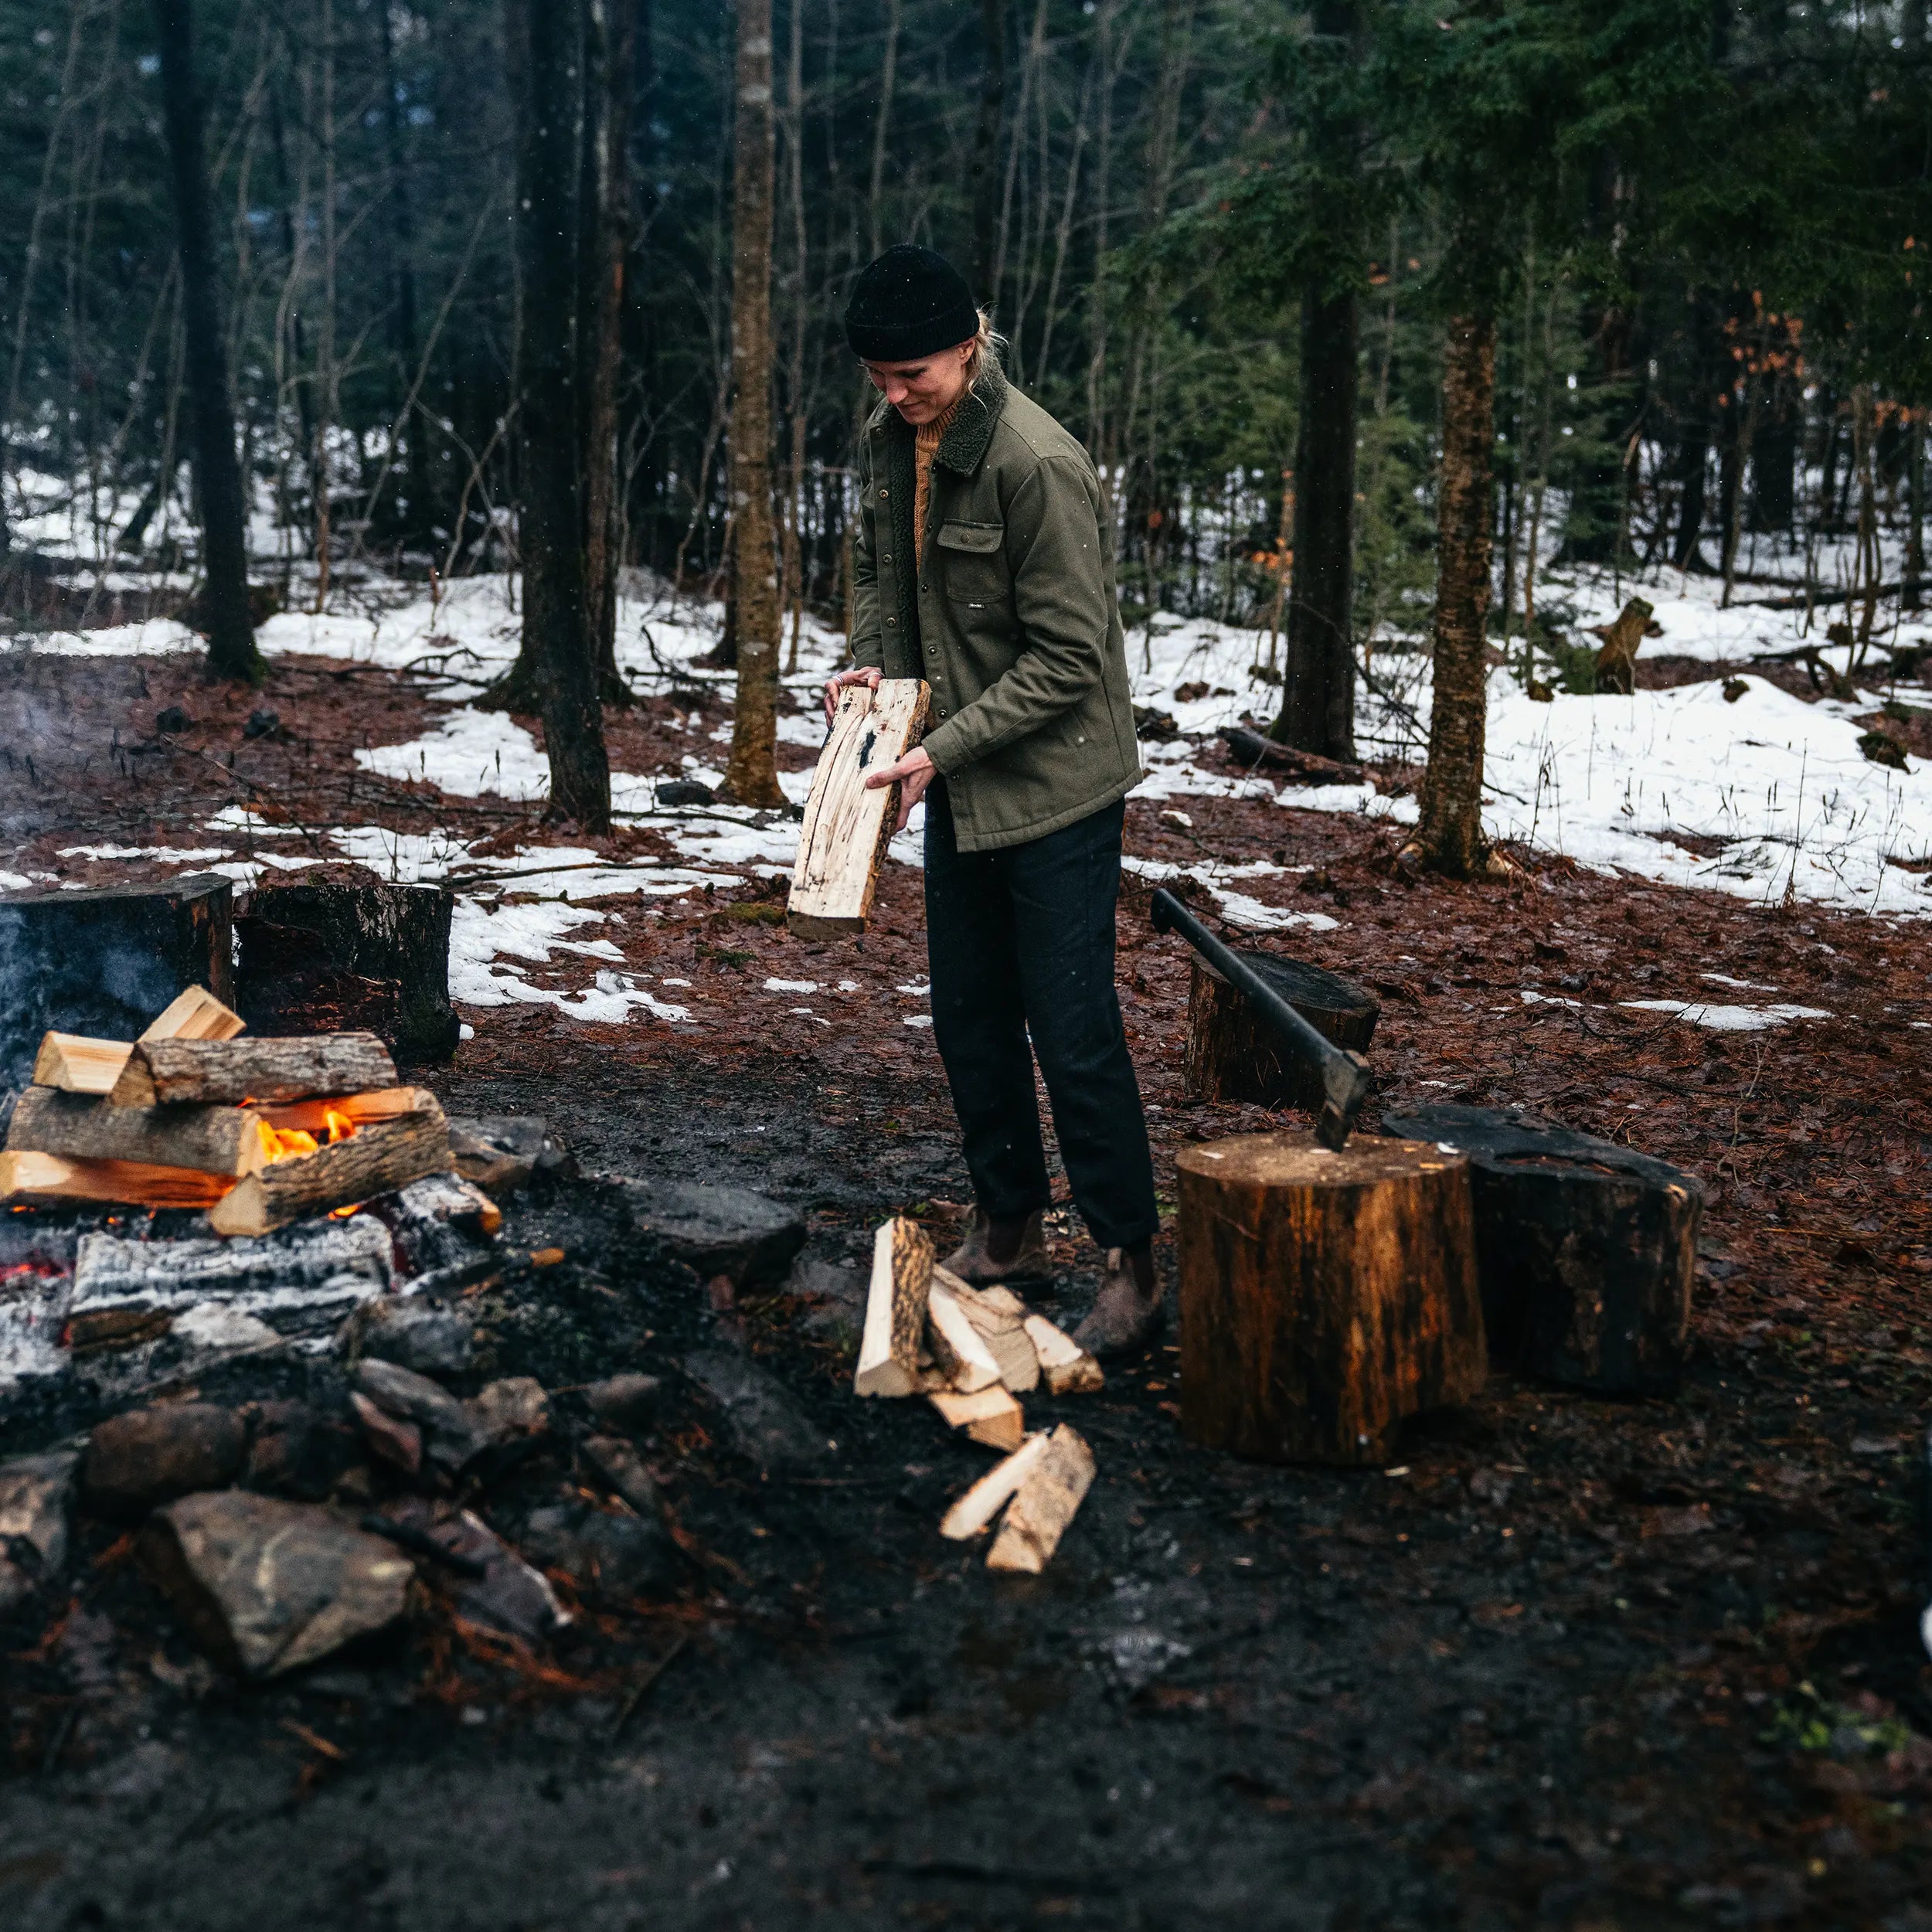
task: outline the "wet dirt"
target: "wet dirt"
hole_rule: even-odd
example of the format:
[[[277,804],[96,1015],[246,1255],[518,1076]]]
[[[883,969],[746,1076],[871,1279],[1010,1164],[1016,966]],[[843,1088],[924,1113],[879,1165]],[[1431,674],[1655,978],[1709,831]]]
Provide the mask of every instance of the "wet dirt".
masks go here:
[[[1029,1401],[1029,1423],[1070,1420],[1094,1445],[1099,1480],[1046,1575],[998,1579],[934,1526],[988,1453],[947,1437],[923,1404],[855,1401],[849,1359],[784,1292],[742,1308],[748,1347],[836,1446],[818,1475],[764,1479],[725,1450],[720,1420],[678,1365],[716,1336],[701,1286],[609,1217],[597,1187],[572,1184],[512,1202],[505,1243],[566,1260],[509,1267],[492,1298],[492,1373],[538,1372],[553,1389],[623,1368],[664,1374],[669,1406],[643,1447],[696,1553],[688,1586],[656,1603],[589,1605],[578,1634],[545,1657],[475,1654],[432,1601],[390,1647],[258,1692],[206,1684],[115,1538],[93,1529],[72,1600],[7,1636],[11,1769],[0,1791],[0,1913],[22,1927],[985,1926],[1683,1928],[1766,1923],[1923,1932],[1932,1865],[1932,1682],[1913,1628],[1925,1580],[1913,1444],[1932,1399],[1926,952],[1922,929],[1602,879],[1543,859],[1505,888],[1406,880],[1384,831],[1253,801],[1187,800],[1189,828],[1132,808],[1128,849],[1179,862],[1277,854],[1293,871],[1243,888],[1335,926],[1230,937],[1349,973],[1378,992],[1377,1100],[1526,1104],[1679,1163],[1709,1189],[1689,1373],[1676,1400],[1614,1403],[1497,1377],[1468,1409],[1417,1422],[1386,1473],[1268,1469],[1196,1451],[1179,1436],[1172,1338],[1095,1396]],[[911,1211],[945,1236],[969,1196],[923,1012],[918,874],[889,866],[864,946],[807,946],[769,920],[760,890],[702,892],[608,930],[633,966],[683,980],[697,1026],[590,1026],[539,1006],[469,1010],[477,1036],[429,1080],[453,1110],[545,1113],[587,1170],[744,1182],[804,1211],[811,1259],[855,1267],[879,1216]],[[1179,1145],[1293,1118],[1190,1103],[1180,1080],[1187,956],[1123,901],[1120,981],[1165,1199]],[[1651,998],[1799,1002],[1829,1017],[1731,1034],[1621,1002]],[[1070,1325],[1091,1293],[1096,1258],[1063,1202],[1052,1227],[1061,1279],[1043,1308]],[[319,755],[281,781],[319,821],[342,773]],[[674,767],[668,716],[624,726]],[[412,825],[436,802],[405,788],[379,808]],[[172,759],[199,802],[215,767]],[[561,1462],[519,1473],[532,1487],[566,1479]]]

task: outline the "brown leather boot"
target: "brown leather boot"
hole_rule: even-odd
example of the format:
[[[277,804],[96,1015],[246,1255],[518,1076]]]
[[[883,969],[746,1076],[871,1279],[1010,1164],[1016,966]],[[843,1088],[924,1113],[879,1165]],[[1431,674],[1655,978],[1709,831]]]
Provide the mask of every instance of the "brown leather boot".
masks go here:
[[[1145,1244],[1135,1250],[1108,1250],[1100,1290],[1090,1312],[1074,1332],[1073,1341],[1098,1359],[1118,1359],[1143,1352],[1160,1328],[1162,1315],[1162,1290],[1154,1267],[1151,1245]]]
[[[1034,1212],[1020,1223],[996,1222],[976,1206],[964,1240],[940,1264],[972,1287],[1050,1281],[1054,1270],[1043,1235],[1043,1210]]]

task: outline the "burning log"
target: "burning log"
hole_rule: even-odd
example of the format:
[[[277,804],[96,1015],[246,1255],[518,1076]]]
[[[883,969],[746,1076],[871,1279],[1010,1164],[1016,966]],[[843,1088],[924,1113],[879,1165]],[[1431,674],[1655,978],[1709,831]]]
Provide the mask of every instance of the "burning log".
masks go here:
[[[920,1351],[934,1267],[934,1245],[917,1224],[900,1216],[883,1224],[876,1233],[862,1342],[855,1377],[855,1392],[860,1396],[902,1396],[915,1393],[920,1386]]]
[[[0,903],[0,976],[6,995],[0,1002],[0,1082],[17,1087],[26,1084],[43,1036],[51,1027],[77,1035],[130,1040],[189,984],[206,988],[220,1002],[233,1004],[231,882],[216,874],[182,876],[158,888],[62,890],[25,895]]]
[[[1473,1396],[1485,1380],[1485,1344],[1467,1160],[1435,1145],[1357,1136],[1336,1153],[1302,1133],[1243,1136],[1184,1150],[1179,1157],[1182,1430],[1192,1441],[1257,1460],[1359,1464],[1383,1461],[1403,1417]]]
[[[898,787],[866,789],[866,775],[895,763],[917,744],[923,733],[930,697],[929,687],[919,679],[885,679],[875,692],[862,685],[848,686],[840,693],[830,736],[821,753],[804,811],[787,906],[787,923],[794,934],[825,940],[866,930],[878,875],[896,817]]]
[[[305,1215],[323,1213],[393,1190],[430,1174],[445,1171],[451,1165],[447,1125],[440,1105],[427,1090],[418,1090],[415,1111],[376,1124],[310,1152],[276,1162],[246,1178],[220,1201],[210,1215],[210,1225],[223,1235],[264,1233]]]
[[[364,1092],[250,1107],[250,1112],[280,1133],[304,1132],[312,1135],[342,1131],[345,1125],[353,1129],[403,1116],[417,1111],[418,1089],[410,1086],[396,1086]]]
[[[1240,991],[1197,954],[1193,959],[1183,1070],[1189,1090],[1209,1102],[1249,1102],[1270,1107],[1294,1106],[1318,1111],[1324,1096],[1320,1076],[1286,1053],[1281,1036]],[[1254,951],[1243,951],[1238,956],[1334,1046],[1366,1054],[1379,1019],[1380,1005],[1372,995],[1345,978],[1301,962]]]
[[[136,1109],[181,1104],[230,1104],[250,1100],[273,1104],[395,1087],[398,1077],[390,1055],[375,1034],[342,1032],[312,1037],[143,1041],[136,1044],[108,1099],[116,1108]]]
[[[457,1043],[460,1026],[448,996],[448,951],[454,898],[444,886],[390,883],[368,875],[352,883],[304,876],[301,880],[264,884],[252,892],[235,923],[239,946],[237,1004],[252,1027],[277,1032],[363,1030],[375,1033],[407,1059],[447,1060]]]
[[[107,1099],[32,1086],[19,1097],[6,1136],[8,1151],[53,1154],[83,1161],[128,1162],[235,1177],[249,1174],[268,1162],[271,1151],[258,1122],[244,1110],[225,1106],[166,1108],[117,1106]]]
[[[50,1031],[43,1036],[33,1067],[33,1083],[74,1093],[104,1094],[112,1090],[133,1049],[131,1043]],[[243,1030],[243,1022],[204,988],[192,985],[178,995],[140,1036],[142,1042],[168,1039],[228,1039]]]
[[[77,1315],[120,1310],[174,1309],[213,1299],[249,1312],[309,1307],[323,1301],[367,1300],[384,1295],[393,1280],[392,1245],[388,1230],[372,1217],[359,1215],[340,1220],[325,1219],[258,1238],[231,1240],[200,1236],[158,1242],[95,1232],[82,1236],[76,1255],[71,1311]]]
[[[156,1209],[204,1209],[216,1203],[235,1185],[232,1178],[170,1166],[158,1166],[128,1161],[71,1159],[41,1151],[0,1151],[0,1199],[12,1206],[79,1201],[118,1203]]]

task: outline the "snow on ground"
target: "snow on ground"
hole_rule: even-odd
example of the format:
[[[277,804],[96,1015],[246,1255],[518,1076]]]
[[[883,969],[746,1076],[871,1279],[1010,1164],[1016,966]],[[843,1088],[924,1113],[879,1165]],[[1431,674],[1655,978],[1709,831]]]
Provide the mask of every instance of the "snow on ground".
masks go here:
[[[1877,708],[1883,693],[1808,704],[1750,674],[1731,702],[1717,679],[1668,689],[1532,702],[1508,672],[1491,676],[1485,810],[1486,831],[1597,868],[1766,901],[1794,899],[1897,917],[1932,914],[1932,880],[1889,862],[1932,857],[1932,766],[1913,758],[1902,774],[1864,759],[1854,718]],[[658,998],[604,940],[567,937],[610,917],[584,903],[627,900],[645,917],[652,900],[789,871],[798,836],[794,819],[726,805],[659,808],[656,777],[617,773],[613,802],[624,821],[660,831],[677,858],[611,862],[583,849],[533,845],[511,855],[476,859],[461,838],[349,826],[310,835],[230,805],[203,828],[230,843],[141,854],[251,879],[340,855],[396,879],[448,879],[457,889],[451,992],[467,1004],[544,1002],[584,1019],[689,1020],[690,1004]],[[355,754],[373,773],[433,783],[453,796],[541,800],[548,770],[528,730],[474,703],[485,684],[515,660],[520,627],[515,580],[494,574],[456,580],[436,597],[363,589],[365,612],[282,613],[261,627],[264,652],[323,656],[417,673],[451,709],[420,736]],[[1205,764],[1219,727],[1272,712],[1279,689],[1263,672],[1266,634],[1159,612],[1127,639],[1135,702],[1172,717],[1177,736],[1144,743],[1141,799],[1270,798],[1291,810],[1355,812],[1412,824],[1416,802],[1364,783],[1293,787]],[[1655,583],[1550,572],[1543,583],[1544,607],[1566,605],[1577,626],[1607,620],[1633,591],[1650,599],[1665,634],[1643,649],[1733,665],[1816,641],[1828,615],[1741,606],[1721,610],[1715,582],[1672,572]],[[719,615],[630,573],[617,614],[619,664],[647,692],[730,682],[696,663],[716,643]],[[1426,654],[1384,639],[1374,648],[1357,704],[1364,753],[1417,757],[1426,740],[1429,693]],[[1333,925],[1329,915],[1267,905],[1234,883],[1294,869],[1206,855],[1185,872],[1208,889],[1229,923],[1260,931]],[[825,735],[817,692],[843,653],[838,634],[808,621],[797,670],[782,679],[781,740],[815,748]],[[13,648],[66,655],[150,655],[200,648],[183,625],[158,621],[104,631],[22,636]],[[1739,1029],[1812,1016],[1808,1009],[1662,1002],[1689,1024]],[[534,983],[525,968],[570,954],[614,961],[590,990],[566,995]],[[682,760],[682,776],[715,787],[726,731],[712,731]],[[888,849],[897,862],[919,863],[923,807]],[[1129,868],[1151,879],[1179,876],[1182,869],[1129,856]],[[788,801],[803,803],[811,774],[781,774]],[[1889,642],[1932,636],[1917,623]],[[1825,653],[1849,672],[1849,653]]]

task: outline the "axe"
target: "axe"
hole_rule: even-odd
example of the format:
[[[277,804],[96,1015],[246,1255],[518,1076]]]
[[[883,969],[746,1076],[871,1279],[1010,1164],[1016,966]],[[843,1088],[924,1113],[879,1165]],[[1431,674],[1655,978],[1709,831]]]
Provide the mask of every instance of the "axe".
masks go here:
[[[1372,1084],[1366,1061],[1359,1054],[1333,1045],[1235,953],[1203,927],[1172,893],[1162,888],[1152,895],[1151,920],[1157,932],[1178,931],[1213,969],[1240,991],[1280,1036],[1296,1063],[1320,1077],[1324,1097],[1314,1129],[1321,1145],[1338,1153],[1345,1145]]]

